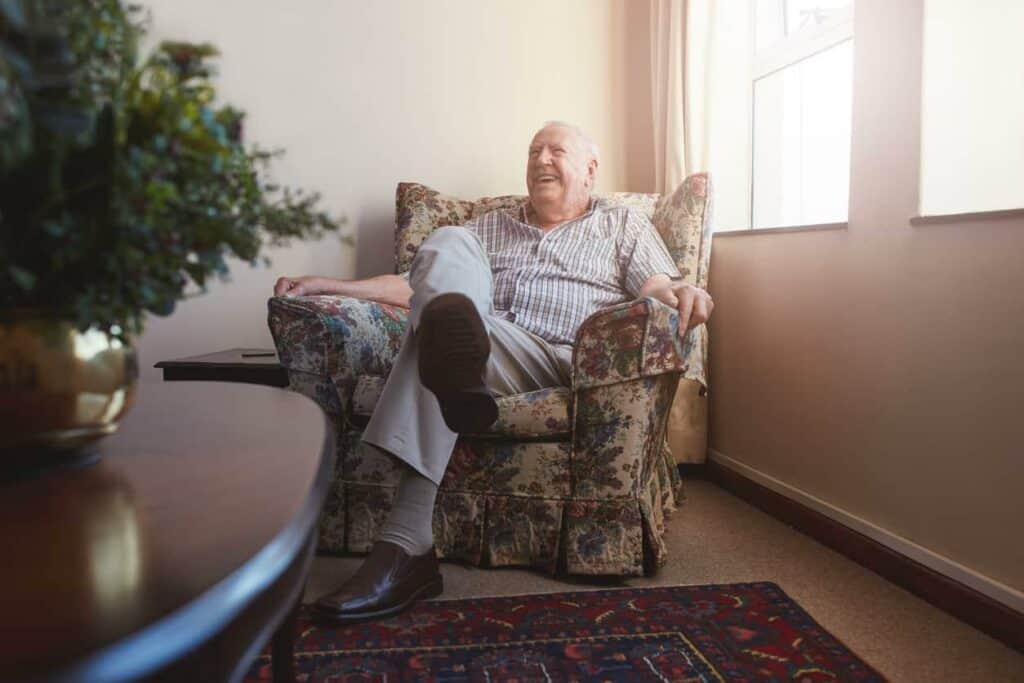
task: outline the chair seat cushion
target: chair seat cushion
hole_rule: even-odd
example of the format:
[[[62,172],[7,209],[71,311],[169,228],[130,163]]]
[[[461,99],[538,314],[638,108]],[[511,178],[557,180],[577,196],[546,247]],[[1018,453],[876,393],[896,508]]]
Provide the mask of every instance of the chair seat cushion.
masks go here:
[[[546,440],[567,440],[570,436],[570,416],[572,393],[568,387],[553,387],[521,394],[498,398],[498,419],[486,432],[475,436],[486,438],[539,439]],[[357,417],[367,418],[371,415],[381,395],[386,379],[380,376],[364,375],[359,378],[353,396],[352,411]]]

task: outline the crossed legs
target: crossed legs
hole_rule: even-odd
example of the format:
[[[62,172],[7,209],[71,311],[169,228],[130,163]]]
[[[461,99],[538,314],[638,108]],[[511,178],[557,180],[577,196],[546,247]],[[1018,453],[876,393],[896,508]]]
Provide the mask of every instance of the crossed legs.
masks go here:
[[[491,269],[485,249],[473,232],[461,227],[446,227],[436,230],[419,248],[410,273],[411,296],[410,326],[377,405],[363,435],[363,448],[377,447],[403,462],[403,470],[391,513],[369,556],[355,574],[340,589],[317,602],[317,613],[330,620],[344,623],[384,617],[402,611],[418,598],[435,595],[441,592],[441,578],[434,549],[431,523],[434,501],[458,435],[448,426],[437,396],[425,386],[421,374],[420,353],[433,353],[423,364],[428,368],[446,358],[435,349],[424,350],[420,330],[432,324],[431,316],[444,300],[461,300],[466,315],[477,318],[486,334],[490,351],[483,364],[482,386],[499,397],[570,383],[571,346],[553,345],[493,313]],[[458,365],[458,358],[447,354],[448,363]]]

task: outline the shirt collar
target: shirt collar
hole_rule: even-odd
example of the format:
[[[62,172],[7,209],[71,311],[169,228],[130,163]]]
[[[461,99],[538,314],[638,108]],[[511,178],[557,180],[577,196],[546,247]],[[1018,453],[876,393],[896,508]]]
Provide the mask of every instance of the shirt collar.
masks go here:
[[[578,217],[564,223],[570,223],[587,217],[591,214],[598,208],[600,200],[597,197],[591,196],[587,210]],[[518,219],[521,223],[532,226],[527,217],[527,208],[530,204],[528,197],[521,205],[520,207]]]

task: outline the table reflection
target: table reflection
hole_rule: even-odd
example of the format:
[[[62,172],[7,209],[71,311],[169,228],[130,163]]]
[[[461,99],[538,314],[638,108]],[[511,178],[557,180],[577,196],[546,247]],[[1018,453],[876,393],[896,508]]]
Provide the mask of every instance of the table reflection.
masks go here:
[[[0,484],[0,536],[12,551],[18,553],[20,561],[0,562],[0,588],[5,615],[20,627],[0,640],[0,659],[16,669],[38,665],[53,657],[54,647],[69,655],[89,651],[101,643],[131,632],[144,616],[145,602],[138,599],[144,590],[146,544],[135,496],[129,482],[112,466],[102,461],[82,468],[55,469],[42,474]]]
[[[140,586],[142,560],[139,525],[134,505],[129,492],[124,489],[115,489],[108,492],[105,499],[93,508],[87,519],[83,530],[95,601],[102,612],[115,608],[133,596]]]

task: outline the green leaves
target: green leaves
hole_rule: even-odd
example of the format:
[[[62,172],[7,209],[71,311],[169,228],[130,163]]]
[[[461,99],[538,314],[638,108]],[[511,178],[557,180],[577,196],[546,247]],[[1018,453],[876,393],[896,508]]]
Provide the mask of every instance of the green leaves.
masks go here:
[[[136,60],[136,42],[143,29],[138,8],[115,0],[0,0],[0,241],[0,306],[32,306],[53,309],[73,317],[82,329],[94,324],[130,335],[141,331],[146,312],[168,316],[191,284],[203,289],[211,276],[227,277],[229,257],[259,263],[265,245],[284,245],[295,239],[318,239],[339,229],[344,222],[319,209],[320,196],[280,187],[269,180],[268,167],[281,151],[244,146],[244,112],[215,102],[213,45],[166,41],[138,66]]]
[[[12,265],[7,268],[13,283],[26,292],[30,292],[34,289],[36,282],[36,276],[30,272],[17,266]]]

